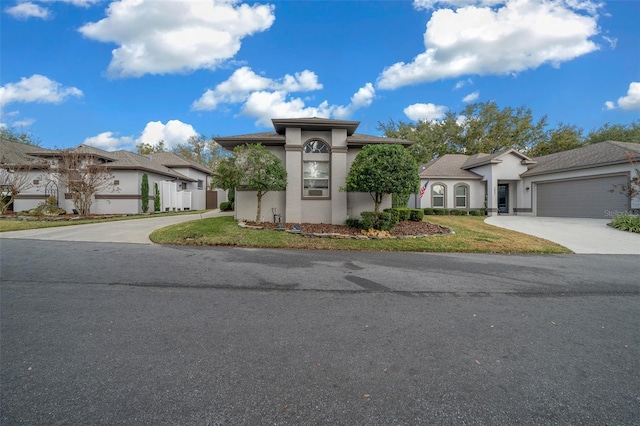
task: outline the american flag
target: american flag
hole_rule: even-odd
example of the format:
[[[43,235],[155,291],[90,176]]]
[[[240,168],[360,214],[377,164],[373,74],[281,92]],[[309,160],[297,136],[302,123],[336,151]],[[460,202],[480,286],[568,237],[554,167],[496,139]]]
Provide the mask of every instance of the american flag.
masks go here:
[[[419,197],[421,200],[426,190],[429,183],[430,179],[427,179],[427,180],[424,185],[420,188],[419,195]]]

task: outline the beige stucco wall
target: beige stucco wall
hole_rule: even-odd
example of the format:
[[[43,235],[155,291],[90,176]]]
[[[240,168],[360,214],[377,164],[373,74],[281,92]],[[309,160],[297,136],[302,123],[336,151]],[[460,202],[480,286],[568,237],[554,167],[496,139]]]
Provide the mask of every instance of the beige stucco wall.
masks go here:
[[[236,191],[235,198],[235,212],[234,216],[237,220],[252,221],[256,221],[257,205],[257,198],[256,191]],[[272,191],[263,195],[261,205],[261,221],[273,222],[273,213],[272,209],[275,208],[277,213],[281,215],[281,222],[292,222],[284,216],[285,208],[285,191]]]
[[[430,179],[426,190],[422,199],[419,199],[419,208],[433,208],[431,193],[433,185],[440,184],[445,186],[445,208],[450,209],[455,209],[455,187],[459,184],[466,184],[469,188],[468,200],[470,205],[465,209],[483,209],[485,198],[485,182],[479,180],[449,179]],[[425,183],[427,179],[421,179],[421,188]]]

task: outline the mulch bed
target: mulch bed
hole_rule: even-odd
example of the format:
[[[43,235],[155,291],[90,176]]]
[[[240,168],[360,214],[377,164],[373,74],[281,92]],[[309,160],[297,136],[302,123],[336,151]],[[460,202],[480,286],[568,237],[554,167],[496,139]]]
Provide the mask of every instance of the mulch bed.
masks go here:
[[[247,222],[246,225],[254,227],[257,226],[267,229],[278,229],[281,224],[283,229],[290,230],[299,225],[301,233],[312,234],[330,234],[353,235],[361,235],[361,229],[341,225],[301,223],[303,224],[263,222],[259,224],[255,222]],[[445,227],[427,222],[402,221],[390,231],[391,236],[401,237],[402,236],[408,236],[450,234],[451,230]]]

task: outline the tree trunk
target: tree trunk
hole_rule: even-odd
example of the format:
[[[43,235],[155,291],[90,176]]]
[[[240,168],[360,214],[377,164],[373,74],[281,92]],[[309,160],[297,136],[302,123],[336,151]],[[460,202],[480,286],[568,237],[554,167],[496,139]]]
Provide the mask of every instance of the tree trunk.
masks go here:
[[[261,223],[261,203],[262,195],[263,195],[261,191],[258,191],[257,194],[257,208],[256,223]]]

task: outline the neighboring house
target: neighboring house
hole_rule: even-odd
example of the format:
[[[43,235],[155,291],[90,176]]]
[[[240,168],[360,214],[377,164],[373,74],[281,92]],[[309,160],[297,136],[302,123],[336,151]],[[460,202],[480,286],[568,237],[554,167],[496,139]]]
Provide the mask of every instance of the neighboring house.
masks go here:
[[[158,153],[146,156],[122,150],[110,152],[86,145],[81,145],[74,149],[79,154],[96,158],[110,170],[114,180],[113,185],[115,190],[96,194],[90,212],[96,214],[134,214],[141,213],[141,183],[144,172],[148,175],[150,205],[149,210],[153,211],[153,203],[155,196],[154,183],[158,183],[160,188],[169,184],[179,198],[178,204],[168,196],[161,198],[162,210],[196,210],[218,207],[206,205],[208,180],[211,172],[205,166],[185,159],[173,153]],[[32,185],[17,196],[13,210],[20,211],[33,209],[48,196],[56,197],[58,206],[69,212],[73,212],[74,206],[67,188],[60,187],[54,177],[40,168],[35,168],[30,173],[32,177]],[[46,162],[54,165],[61,151],[45,149],[40,147],[1,141],[2,152],[7,161],[34,164]]]
[[[365,146],[371,144],[400,144],[404,146],[412,145],[410,141],[354,133],[360,122],[315,118],[303,118],[299,119],[272,119],[275,132],[267,132],[216,138],[216,142],[230,151],[236,146],[246,144],[261,144],[279,157],[287,171],[287,187],[285,191],[268,192],[262,199],[263,220],[268,221],[279,220],[290,223],[320,223],[343,224],[347,218],[359,218],[361,211],[370,211],[374,209],[374,203],[369,193],[348,193],[340,190],[345,184],[347,173],[357,153]],[[237,219],[254,220],[257,209],[257,201],[256,192],[237,190],[235,196],[235,214]],[[386,196],[381,207],[391,207],[391,196]]]
[[[418,201],[421,208],[476,209],[486,209],[489,215],[502,214],[533,215],[537,216],[605,218],[640,208],[638,199],[631,199],[620,190],[624,186],[629,186],[630,180],[636,172],[626,155],[633,155],[636,161],[640,161],[640,144],[608,141],[535,158],[531,158],[513,149],[492,154],[477,154],[472,156],[456,154],[445,155],[420,167],[421,186],[426,185],[424,196]]]

